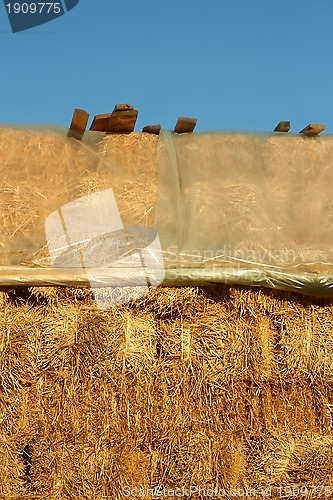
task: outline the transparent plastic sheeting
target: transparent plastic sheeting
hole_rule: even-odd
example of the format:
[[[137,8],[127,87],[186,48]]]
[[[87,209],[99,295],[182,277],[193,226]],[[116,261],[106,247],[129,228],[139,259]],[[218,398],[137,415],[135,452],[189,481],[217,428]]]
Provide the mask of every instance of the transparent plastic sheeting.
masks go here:
[[[139,133],[109,136],[94,132],[86,132],[82,141],[67,137],[67,129],[55,126],[15,127],[1,126],[0,133],[1,197],[0,202],[0,285],[62,285],[91,286],[96,294],[108,289],[122,287],[127,290],[126,301],[135,296],[132,288],[147,290],[149,286],[167,285],[176,286],[221,283],[266,286],[321,296],[333,296],[333,135],[311,138],[293,134],[273,133],[269,134],[220,132],[183,134],[162,131],[160,136]]]
[[[103,308],[127,301],[148,291],[148,286],[158,286],[164,279],[163,255],[157,231],[149,225],[156,198],[157,170],[156,150],[157,138],[140,134],[128,136],[106,136],[101,133],[86,133],[83,142],[67,137],[67,129],[59,127],[8,128],[4,126],[0,130],[0,159],[1,177],[0,222],[2,229],[0,236],[0,284],[5,285],[90,285],[93,290],[98,307]],[[146,161],[147,150],[152,152],[142,169],[140,154]],[[123,291],[117,298],[110,293],[120,287]]]
[[[163,249],[167,280],[173,284],[187,284],[224,283],[266,286],[320,296],[333,296],[333,136],[307,137],[299,134],[215,132],[177,135],[163,130],[159,152],[159,195],[156,210],[156,227]]]

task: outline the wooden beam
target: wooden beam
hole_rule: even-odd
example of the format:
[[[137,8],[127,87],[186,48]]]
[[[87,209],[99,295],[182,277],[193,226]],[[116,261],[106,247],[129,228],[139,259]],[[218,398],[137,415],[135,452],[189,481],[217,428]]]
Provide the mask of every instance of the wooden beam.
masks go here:
[[[81,140],[86,129],[89,117],[89,113],[85,110],[76,108],[74,111],[71,123],[68,132],[67,136],[76,138],[77,140]]]
[[[325,130],[325,125],[319,124],[309,124],[309,125],[300,131],[300,133],[303,133],[304,135],[311,136],[316,136],[318,135]]]
[[[132,110],[135,108],[131,105],[126,103],[124,104],[116,104],[113,110],[113,112],[120,111]]]
[[[135,126],[138,115],[138,111],[133,109],[134,110],[129,110],[115,111],[110,115],[106,129],[106,133],[111,134],[118,134],[122,133],[124,134],[128,134],[134,131]]]
[[[145,126],[142,130],[142,132],[150,133],[152,134],[159,135],[161,130],[161,125],[147,125],[149,126]]]
[[[110,117],[111,117],[111,113],[107,114],[103,114],[97,115],[94,118],[90,128],[91,131],[98,131],[105,132],[107,128]]]
[[[290,122],[288,121],[280,121],[276,127],[275,127],[274,131],[279,132],[285,132],[285,133],[289,131],[290,129]]]
[[[127,134],[133,132],[136,122],[138,114],[138,111],[133,109],[133,107],[129,104],[116,104],[112,113],[97,115],[95,116],[92,124],[90,130],[94,131],[98,131],[105,132],[111,134],[125,133]]]
[[[188,133],[193,132],[197,122],[197,118],[179,117],[176,125],[174,129],[174,132],[179,133]]]

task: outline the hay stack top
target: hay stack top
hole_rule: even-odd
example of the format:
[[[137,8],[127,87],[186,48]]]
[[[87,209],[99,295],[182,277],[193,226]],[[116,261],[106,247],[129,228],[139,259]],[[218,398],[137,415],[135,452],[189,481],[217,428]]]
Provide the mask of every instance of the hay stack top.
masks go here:
[[[63,233],[63,252],[78,244],[88,244],[90,237],[74,238],[89,222],[102,234],[100,215],[108,206],[95,205],[71,219],[71,226],[67,220],[68,209],[77,210],[100,192],[112,193],[122,227],[151,227],[158,235],[165,273],[164,284],[172,285],[214,282],[231,282],[264,285],[330,295],[333,278],[333,197],[330,189],[333,172],[333,139],[331,135],[313,136],[320,130],[313,125],[301,134],[286,133],[288,122],[281,122],[272,133],[176,133],[163,130],[159,134],[143,132],[105,134],[105,131],[94,130],[84,133],[82,129],[88,121],[86,112],[75,113],[69,133],[64,127],[0,128],[0,164],[2,176],[0,260],[0,283],[5,284],[64,284],[87,285],[87,266],[70,260],[70,266],[55,269],[50,255],[50,234],[46,223],[52,215],[60,223]],[[104,284],[115,266],[125,279],[129,274],[136,285],[142,270],[132,250],[125,257],[127,265],[119,264],[119,255],[109,264],[98,262],[93,266],[98,280]],[[111,115],[118,116],[135,111],[127,104],[125,109],[116,108]],[[147,269],[150,279],[154,274],[154,269]]]

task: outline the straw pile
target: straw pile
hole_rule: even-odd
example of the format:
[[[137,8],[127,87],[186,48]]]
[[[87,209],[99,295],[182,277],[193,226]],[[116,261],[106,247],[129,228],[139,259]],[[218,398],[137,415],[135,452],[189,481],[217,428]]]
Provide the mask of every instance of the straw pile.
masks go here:
[[[157,169],[156,151],[157,137],[150,134],[136,134],[112,136],[106,137],[102,134],[97,135],[94,141],[82,142],[67,138],[62,129],[60,131],[0,128],[0,168],[1,174],[0,227],[1,231],[0,244],[0,263],[2,267],[22,265],[26,267],[41,266],[50,267],[45,236],[45,220],[54,210],[71,201],[107,188],[113,188],[124,225],[152,225],[154,218],[154,207],[156,199]]]
[[[23,264],[31,267],[35,261],[48,255],[45,238],[45,220],[52,212],[68,202],[73,200],[82,192],[80,184],[89,172],[94,171],[94,166],[97,161],[96,155],[88,148],[84,148],[74,139],[69,140],[50,130],[25,130],[0,128],[0,171],[1,175],[0,220],[0,262],[1,266]]]
[[[333,397],[333,305],[327,300],[316,300],[272,290],[228,287],[157,289],[131,303],[101,312],[96,310],[89,290],[50,288],[15,289],[1,292],[0,410],[0,497],[6,499],[127,499],[125,487],[133,489],[133,498],[140,498],[139,488],[188,488],[193,485],[203,488],[218,488],[240,493],[246,489],[273,488],[271,498],[281,498],[278,487],[333,486],[333,423],[332,419]],[[191,498],[205,498],[197,494]]]
[[[142,498],[139,488],[217,488],[239,493],[273,487],[271,498],[282,498],[277,487],[332,487],[333,453],[333,304],[327,300],[316,300],[274,290],[225,287],[156,289],[130,303],[98,312],[90,290],[66,288],[20,288],[0,291],[0,497],[7,500],[125,499],[129,489],[133,490],[132,498]],[[157,180],[156,137],[148,135],[109,136],[96,146],[32,131],[0,130],[0,162],[2,170],[1,224],[9,234],[1,233],[2,263],[22,263],[23,252],[29,266],[45,256],[44,217],[71,199],[112,187],[125,225],[149,225],[153,222]],[[233,171],[215,183],[205,177],[205,162],[198,169],[198,150],[184,152],[197,161],[181,180],[182,193],[195,193],[194,199],[185,198],[185,222],[191,224],[191,234],[183,223],[185,241],[193,243],[192,249],[203,249],[196,237],[202,229],[209,245],[217,241],[216,222],[240,244],[246,243],[242,230],[257,234],[256,205],[266,194],[253,172],[251,145],[238,168],[237,185]],[[284,192],[297,197],[297,191],[288,191],[288,176],[279,184],[281,156],[275,161],[273,140],[260,155],[271,175],[271,188],[276,198]],[[324,206],[327,217],[317,229],[317,237],[328,227],[332,208],[328,187],[317,206],[312,194],[313,231]],[[179,205],[175,198],[164,208],[164,234],[171,233]],[[321,179],[305,169],[307,182],[320,182],[320,191],[329,175],[326,155],[314,146],[326,172]],[[287,207],[284,213],[274,214],[274,222],[284,224],[290,213],[302,228],[304,214]],[[221,154],[226,165],[236,143]],[[238,216],[232,229],[227,222],[230,213]],[[264,233],[258,240],[265,245],[273,243]],[[209,180],[210,190],[199,200]],[[292,233],[289,240],[302,245]],[[193,494],[191,498],[203,498],[204,494]],[[208,193],[218,210],[213,210]],[[197,188],[187,183],[192,178]]]
[[[333,274],[333,195],[330,187],[333,181],[332,165],[333,141],[330,136],[312,139],[299,136],[228,134],[197,134],[173,135],[174,150],[154,135],[141,133],[105,136],[101,133],[80,143],[51,130],[24,130],[0,128],[1,199],[0,204],[0,260],[1,266],[50,267],[45,236],[45,220],[54,210],[75,199],[108,188],[113,189],[124,226],[155,226],[162,242],[166,267],[175,267],[185,265],[257,267],[262,265],[275,268]]]
[[[124,224],[129,226],[133,225],[150,226],[154,224],[155,218],[155,207],[157,195],[158,164],[157,153],[158,136],[146,133],[132,133],[128,135],[108,135],[101,142],[99,148],[100,154],[99,175],[112,186],[122,218]]]
[[[163,151],[160,156],[163,182],[159,203],[157,225],[166,245],[180,245],[185,260],[194,251],[208,267],[230,263],[248,268],[259,265],[303,271],[329,273],[333,272],[333,196],[330,187],[333,181],[333,137],[313,138],[283,134],[238,134],[198,134],[166,137],[170,158]],[[177,166],[180,178],[173,178],[172,174]],[[179,192],[174,186],[179,180]]]

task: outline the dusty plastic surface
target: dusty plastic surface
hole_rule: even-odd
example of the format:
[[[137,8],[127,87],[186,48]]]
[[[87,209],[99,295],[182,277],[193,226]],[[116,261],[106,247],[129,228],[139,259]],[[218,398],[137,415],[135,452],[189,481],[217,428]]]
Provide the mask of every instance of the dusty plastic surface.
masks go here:
[[[324,296],[333,295],[333,135],[310,138],[297,134],[269,133],[199,133],[178,135],[163,130],[159,158],[160,178],[156,225],[164,252],[167,275],[173,284],[186,282],[201,283],[221,282],[262,285]]]
[[[0,217],[0,257],[1,271],[10,266],[29,267],[36,267],[41,260],[43,268],[48,262],[48,254],[45,236],[45,219],[51,212],[79,195],[83,188],[83,181],[87,172],[94,170],[96,165],[95,156],[76,142],[66,138],[67,130],[60,128],[40,129],[36,127],[27,129],[2,126],[0,130],[0,162],[1,182]]]
[[[152,224],[156,195],[157,169],[155,154],[157,139],[147,134],[105,137],[102,133],[86,133],[82,142],[67,137],[67,128],[53,126],[45,127],[14,127],[1,126],[0,131],[0,160],[1,182],[0,215],[0,285],[30,284],[39,285],[56,284],[94,286],[115,285],[130,285],[133,279],[136,285],[147,284],[146,272],[141,260],[148,266],[150,258],[146,250],[157,250],[162,258],[156,234],[148,226]],[[143,251],[139,256],[133,245]]]
[[[201,285],[211,283],[231,283],[267,286],[322,296],[333,296],[333,135],[311,138],[293,134],[273,133],[196,133],[178,135],[164,130],[159,137],[148,134],[135,133],[127,136],[106,136],[100,133],[86,133],[80,142],[67,137],[67,129],[60,127],[1,127],[0,132],[1,199],[0,204],[0,285],[44,285],[53,284],[101,287],[114,286]]]

